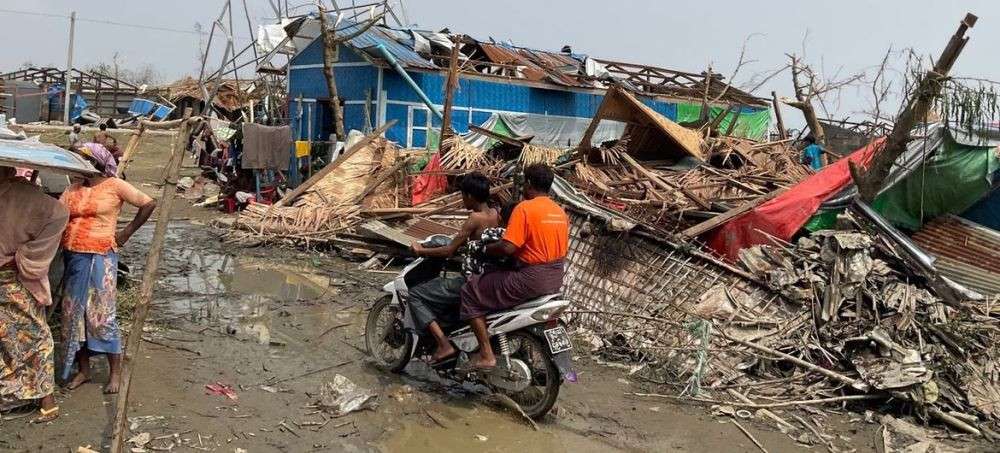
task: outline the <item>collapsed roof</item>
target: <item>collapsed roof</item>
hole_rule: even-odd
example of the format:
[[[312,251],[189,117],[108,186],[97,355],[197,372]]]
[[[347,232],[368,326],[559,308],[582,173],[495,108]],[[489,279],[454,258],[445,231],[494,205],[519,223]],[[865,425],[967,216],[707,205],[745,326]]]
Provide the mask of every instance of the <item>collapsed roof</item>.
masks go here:
[[[574,53],[568,45],[559,52],[546,51],[517,46],[509,42],[481,41],[465,35],[452,33],[446,29],[439,32],[409,29],[399,29],[378,25],[365,29],[363,25],[346,20],[337,21],[334,13],[330,22],[336,24],[335,34],[342,36],[352,36],[345,44],[373,64],[387,66],[378,49],[382,45],[406,70],[443,71],[448,69],[451,49],[457,42],[459,46],[460,69],[463,73],[576,89],[606,89],[615,84],[621,85],[633,92],[647,96],[690,99],[702,99],[707,89],[709,96],[723,103],[767,107],[769,102],[724,83],[722,76],[714,73],[692,73],[651,66],[593,58],[584,54]],[[317,16],[303,16],[284,27],[296,52],[301,52],[322,34]]]
[[[213,100],[213,106],[231,112],[244,108],[249,100],[259,98],[257,91],[257,85],[251,80],[240,80],[228,79],[222,81],[217,93]],[[158,88],[164,97],[174,103],[178,103],[187,98],[203,102],[205,97],[197,80],[190,77],[186,77],[168,85]],[[206,89],[211,93],[215,87],[215,82],[206,82]]]

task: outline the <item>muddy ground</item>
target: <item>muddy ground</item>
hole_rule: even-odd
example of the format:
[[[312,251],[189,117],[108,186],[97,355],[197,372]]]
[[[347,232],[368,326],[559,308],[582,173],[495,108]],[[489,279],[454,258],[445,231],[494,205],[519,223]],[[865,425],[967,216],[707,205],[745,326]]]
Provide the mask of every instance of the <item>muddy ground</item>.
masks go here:
[[[601,364],[586,351],[578,350],[579,383],[564,386],[555,410],[534,430],[513,414],[488,402],[479,389],[440,380],[421,364],[413,362],[401,376],[380,372],[367,361],[362,336],[366,309],[392,275],[358,270],[356,265],[331,256],[280,248],[237,249],[224,244],[205,220],[221,214],[181,201],[170,228],[151,316],[141,354],[136,358],[129,412],[132,434],[150,433],[146,451],[412,451],[416,452],[521,451],[527,452],[684,451],[742,452],[759,450],[730,420],[712,415],[707,407],[625,396],[627,392],[659,391],[676,394],[676,389],[658,389],[629,376],[623,368]],[[28,425],[29,414],[8,414],[0,424],[0,451],[75,451],[79,445],[106,452],[115,397],[101,394],[108,370],[103,359],[97,357],[95,382],[57,396],[62,415],[55,423]],[[378,393],[378,407],[332,419],[313,409],[321,386],[339,374]],[[861,421],[858,414],[826,412],[826,430],[838,446],[862,452],[876,451],[877,425]],[[157,197],[171,138],[157,135],[145,142],[129,174],[130,182]],[[801,451],[807,449],[770,425],[750,419],[738,421],[770,452]],[[132,267],[132,279],[138,284],[153,226],[147,224],[122,251],[122,260]],[[206,394],[206,384],[231,385],[237,398]],[[45,139],[58,143],[65,135],[52,132]],[[198,170],[188,167],[183,172],[193,176]]]

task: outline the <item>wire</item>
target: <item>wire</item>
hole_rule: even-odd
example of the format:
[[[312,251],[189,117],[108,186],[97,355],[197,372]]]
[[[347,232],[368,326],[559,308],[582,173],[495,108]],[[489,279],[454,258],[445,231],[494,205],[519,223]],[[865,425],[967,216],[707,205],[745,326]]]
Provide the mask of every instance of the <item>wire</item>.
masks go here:
[[[108,20],[92,19],[84,18],[77,16],[77,21],[130,28],[187,34],[208,36],[208,33],[204,31],[190,30],[172,28],[150,25],[112,21]],[[0,8],[0,13],[5,13],[44,17],[55,18],[70,19],[68,15],[30,11],[7,9]],[[234,39],[249,40],[253,40],[243,36],[238,37],[234,36]]]

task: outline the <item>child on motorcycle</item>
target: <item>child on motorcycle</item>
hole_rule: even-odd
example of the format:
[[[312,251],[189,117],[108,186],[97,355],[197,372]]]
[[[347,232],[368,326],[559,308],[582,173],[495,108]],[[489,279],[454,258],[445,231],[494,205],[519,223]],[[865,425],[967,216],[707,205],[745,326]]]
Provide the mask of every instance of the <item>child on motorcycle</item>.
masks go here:
[[[453,324],[458,322],[458,312],[461,290],[469,274],[484,271],[481,261],[474,258],[467,248],[463,262],[463,272],[455,276],[440,276],[410,289],[410,303],[418,329],[429,331],[438,345],[431,359],[432,366],[451,359],[457,355],[457,351],[444,334],[440,324]],[[432,248],[425,247],[419,243],[414,243],[410,246],[414,254],[424,257],[449,258],[455,255],[463,247],[482,238],[484,232],[500,226],[501,215],[498,209],[489,206],[490,188],[489,180],[480,172],[473,172],[464,176],[459,184],[464,207],[472,212],[448,246]]]

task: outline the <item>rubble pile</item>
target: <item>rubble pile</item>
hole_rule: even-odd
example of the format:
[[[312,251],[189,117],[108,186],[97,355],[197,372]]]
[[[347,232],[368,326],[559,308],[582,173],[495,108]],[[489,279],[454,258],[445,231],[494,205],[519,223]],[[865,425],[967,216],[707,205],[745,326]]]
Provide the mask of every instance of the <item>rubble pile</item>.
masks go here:
[[[589,153],[588,159],[575,165],[566,177],[573,185],[604,206],[621,211],[632,217],[670,233],[677,232],[733,208],[794,184],[811,174],[797,159],[798,151],[784,141],[756,143],[749,140],[729,137],[706,140],[710,162],[704,165],[692,160],[671,161],[665,160],[639,162],[624,153],[630,136],[625,136],[616,142],[606,144]]]
[[[618,324],[619,342],[606,336],[596,344],[606,347],[640,346],[643,351],[654,351],[646,341],[657,337],[657,346],[671,351],[657,358],[643,357],[648,363],[650,380],[670,376],[686,385],[682,393],[691,398],[729,407],[756,409],[798,408],[838,402],[859,413],[867,408],[900,413],[949,426],[955,431],[998,440],[1000,388],[997,309],[987,300],[972,293],[956,307],[948,304],[909,270],[907,262],[880,235],[867,232],[858,222],[839,230],[823,230],[789,243],[775,239],[773,245],[755,246],[741,251],[738,266],[780,298],[776,300],[760,300],[745,292],[719,285],[702,295],[698,303],[688,309],[683,323],[656,317]],[[651,333],[669,323],[681,334],[676,339]],[[643,335],[629,336],[630,325]],[[819,435],[809,443],[824,442]],[[654,326],[642,331],[642,324]]]

